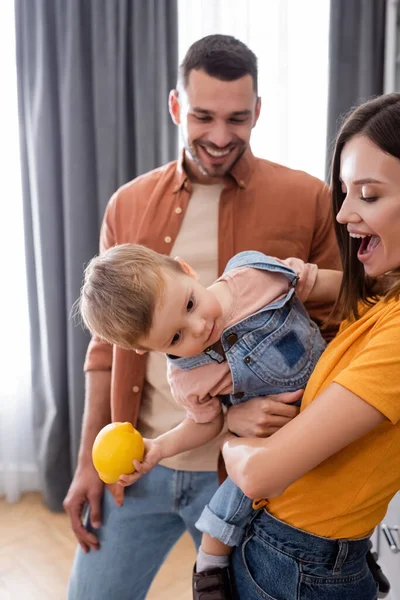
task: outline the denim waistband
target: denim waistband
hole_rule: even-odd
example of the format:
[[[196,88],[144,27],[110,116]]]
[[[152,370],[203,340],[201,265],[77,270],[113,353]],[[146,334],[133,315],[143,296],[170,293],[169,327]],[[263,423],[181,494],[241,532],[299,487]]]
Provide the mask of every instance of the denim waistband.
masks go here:
[[[343,563],[360,559],[371,547],[370,537],[355,539],[334,539],[322,537],[296,528],[279,520],[263,510],[254,518],[252,525],[256,534],[274,547],[299,560],[329,565],[335,570],[340,569]]]

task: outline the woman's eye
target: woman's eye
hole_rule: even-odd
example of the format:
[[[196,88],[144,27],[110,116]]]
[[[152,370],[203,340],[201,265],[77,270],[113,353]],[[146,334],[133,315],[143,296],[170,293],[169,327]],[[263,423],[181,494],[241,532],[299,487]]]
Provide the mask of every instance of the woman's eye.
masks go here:
[[[378,198],[379,197],[373,196],[369,196],[371,197],[361,195],[360,198],[362,200],[368,203],[370,203],[375,202]]]
[[[187,311],[189,312],[193,309],[194,305],[194,300],[192,298],[188,301],[187,306]]]
[[[171,343],[171,345],[174,345],[178,343],[180,339],[180,335],[181,334],[177,333],[173,336]]]

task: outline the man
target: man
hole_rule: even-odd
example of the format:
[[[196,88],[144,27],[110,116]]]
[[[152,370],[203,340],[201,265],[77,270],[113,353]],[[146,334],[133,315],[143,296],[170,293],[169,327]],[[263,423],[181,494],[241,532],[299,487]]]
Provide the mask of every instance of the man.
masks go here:
[[[180,69],[177,89],[172,91],[169,99],[171,116],[181,133],[184,149],[180,159],[134,180],[117,191],[108,204],[101,232],[101,250],[126,242],[140,243],[162,253],[182,256],[199,274],[204,285],[210,285],[223,270],[230,257],[243,250],[256,250],[282,258],[292,255],[326,268],[338,268],[339,262],[331,221],[329,194],[323,183],[308,175],[254,157],[249,148],[251,132],[260,114],[261,101],[257,93],[257,59],[244,44],[229,36],[213,35],[197,41],[188,51]],[[217,486],[218,443],[167,460],[126,490],[124,499],[121,486],[105,492],[91,461],[91,448],[97,432],[111,420],[132,422],[144,436],[152,438],[173,427],[183,419],[183,411],[172,399],[166,379],[165,357],[153,352],[147,358],[117,347],[113,348],[93,339],[89,347],[85,364],[87,390],[79,464],[64,504],[80,546],[76,554],[69,590],[70,600],[113,598],[142,600],[167,553],[184,531],[188,530],[198,546],[201,534],[193,526]],[[298,413],[292,404],[302,395],[297,392],[276,397],[256,399],[228,410],[228,427],[239,435],[270,435]],[[309,306],[311,316],[319,321],[329,313],[329,307]],[[80,520],[85,502],[91,507],[87,531]]]

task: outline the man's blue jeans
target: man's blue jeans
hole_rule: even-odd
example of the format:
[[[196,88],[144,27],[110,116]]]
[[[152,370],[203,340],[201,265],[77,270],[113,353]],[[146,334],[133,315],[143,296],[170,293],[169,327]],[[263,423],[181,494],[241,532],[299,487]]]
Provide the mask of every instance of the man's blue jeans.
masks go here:
[[[157,465],[149,474],[142,477],[136,483],[125,490],[125,499],[123,507],[116,506],[110,492],[105,492],[103,504],[103,525],[97,532],[101,547],[98,551],[91,550],[87,555],[78,546],[72,570],[67,600],[106,600],[117,598],[121,600],[143,600],[159,568],[173,546],[186,529],[189,532],[198,548],[201,540],[201,534],[195,527],[195,523],[217,488],[217,474],[213,472],[195,472],[177,471]],[[188,588],[190,585],[190,569],[188,569]]]

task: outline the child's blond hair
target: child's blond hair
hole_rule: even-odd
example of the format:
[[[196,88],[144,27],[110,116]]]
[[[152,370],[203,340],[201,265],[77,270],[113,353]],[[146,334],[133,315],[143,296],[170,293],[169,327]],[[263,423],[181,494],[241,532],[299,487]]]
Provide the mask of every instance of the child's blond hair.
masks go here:
[[[143,348],[138,341],[149,333],[151,327],[156,304],[162,297],[165,282],[163,270],[168,269],[176,273],[183,274],[183,269],[178,261],[137,244],[125,244],[112,247],[90,261],[85,270],[85,276],[79,302],[79,309],[85,325],[91,333],[106,341],[128,349]]]

